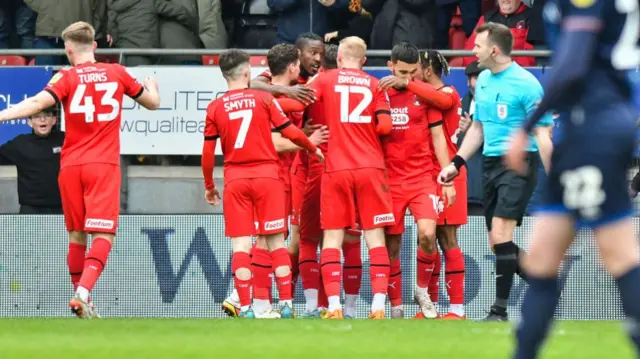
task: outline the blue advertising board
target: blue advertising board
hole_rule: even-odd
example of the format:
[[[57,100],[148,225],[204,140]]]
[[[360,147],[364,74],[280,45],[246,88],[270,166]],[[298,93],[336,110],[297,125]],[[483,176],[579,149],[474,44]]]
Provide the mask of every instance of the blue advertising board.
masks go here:
[[[38,93],[47,84],[53,73],[52,69],[48,67],[8,67],[4,68],[0,67],[0,111],[17,104],[23,100]],[[27,123],[27,119],[21,119],[0,123],[0,146],[20,134],[29,133],[31,130]]]

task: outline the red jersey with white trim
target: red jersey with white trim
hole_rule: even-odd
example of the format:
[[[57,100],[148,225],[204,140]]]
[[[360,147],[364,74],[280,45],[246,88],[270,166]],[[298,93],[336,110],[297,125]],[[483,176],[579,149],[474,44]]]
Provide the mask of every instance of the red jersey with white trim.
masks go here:
[[[306,153],[306,149],[301,151],[291,152],[282,152],[277,154],[280,160],[280,178],[282,178],[285,184],[285,188],[288,190],[291,184],[290,177],[291,168],[298,153]],[[302,128],[303,116],[304,112],[291,112],[286,114],[291,123],[298,128]],[[275,126],[272,126],[272,132],[275,128]]]
[[[268,68],[258,75],[267,78],[270,82],[272,78],[272,75],[269,69]],[[300,75],[299,75],[297,80],[297,84],[301,85],[305,85],[311,77],[309,77],[305,78]]]
[[[452,158],[457,153],[458,149],[457,143],[460,132],[459,127],[459,122],[462,114],[461,99],[456,89],[452,86],[444,86],[437,90],[451,97],[453,103],[452,107],[447,110],[441,111],[443,122],[443,128],[447,142],[450,157]],[[434,167],[434,171],[440,173],[441,168],[433,150],[433,144],[431,143]],[[456,178],[466,178],[466,169],[462,169],[458,177]]]
[[[142,94],[144,87],[119,64],[93,63],[89,62],[70,68],[61,70],[53,76],[45,88],[57,101],[62,103],[65,116],[65,127],[66,135],[61,154],[60,164],[61,168],[90,163],[104,163],[120,165],[120,129],[122,105],[124,94],[134,99]]]
[[[385,168],[384,158],[381,144],[376,131],[376,113],[390,113],[389,102],[387,94],[378,88],[378,79],[359,69],[335,69],[324,72],[311,81],[308,86],[316,90],[316,99],[324,104],[324,117],[330,132],[325,167],[325,172],[330,172],[363,168]]]
[[[204,134],[206,139],[221,139],[221,145],[224,158],[224,179],[225,183],[241,178],[279,178],[280,164],[271,136],[272,126],[279,130],[291,124],[272,95],[266,92],[249,89],[240,89],[226,92],[224,96],[212,101],[207,108]]]
[[[382,142],[390,185],[421,182],[434,171],[432,141],[430,128],[443,124],[441,113],[437,110],[430,108],[411,92],[392,89],[388,91],[391,108],[391,116],[393,120],[393,126],[392,131],[389,135],[382,137]]]

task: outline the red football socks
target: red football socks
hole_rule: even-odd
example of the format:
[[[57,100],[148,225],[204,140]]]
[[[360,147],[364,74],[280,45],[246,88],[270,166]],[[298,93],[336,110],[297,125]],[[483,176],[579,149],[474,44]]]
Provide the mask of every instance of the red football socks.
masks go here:
[[[465,264],[463,255],[460,248],[445,251],[445,264],[446,268],[445,275],[445,280],[447,284],[447,291],[450,300],[450,304],[464,304],[464,282]]]
[[[234,284],[239,296],[240,304],[242,307],[251,306],[251,279],[245,280],[239,280],[235,274],[237,270],[243,268],[251,270],[251,258],[248,253],[244,252],[237,252],[232,254],[232,271],[234,275]]]
[[[436,254],[428,254],[423,252],[421,248],[418,248],[417,255],[417,286],[420,288],[427,288],[431,279],[432,275],[434,271]]]
[[[325,291],[324,286],[325,285],[320,285],[318,291],[318,308],[328,308],[329,304],[328,303],[328,298]],[[322,279],[322,275],[319,275],[319,280],[321,284],[323,283]]]
[[[255,246],[252,249],[251,263],[253,294],[254,299],[265,300],[271,301],[271,295],[272,281],[271,274],[273,270],[272,267],[272,257],[270,252],[265,249],[261,249]]]
[[[292,280],[291,265],[289,253],[286,248],[280,248],[271,252],[273,267],[274,273],[278,267],[289,267],[289,274],[280,277],[276,276],[275,279],[279,294],[280,301],[292,300]]]
[[[103,271],[107,261],[111,248],[111,244],[107,239],[101,238],[95,238],[84,262],[84,269],[81,277],[77,285],[84,288],[86,288],[90,293]]]
[[[341,260],[341,254],[339,249],[328,248],[321,251],[321,270],[324,288],[327,297],[338,296],[341,294],[340,287],[342,275]]]
[[[67,259],[67,263],[74,291],[76,290],[84,269],[84,265],[86,249],[86,245],[79,244],[75,243],[69,243]]]
[[[292,283],[293,290],[295,291],[295,289],[299,275],[299,253],[288,253],[288,254],[290,258],[291,269]]]
[[[299,255],[299,270],[302,281],[303,290],[312,289],[319,290],[320,286],[320,265],[317,259],[317,251],[319,242],[317,241],[301,238],[299,246],[300,250]]]
[[[428,287],[428,293],[432,302],[437,303],[439,299],[439,284],[441,269],[441,257],[439,251],[436,249],[435,255],[434,268]]]
[[[390,271],[390,263],[387,248],[385,247],[378,247],[369,250],[370,262],[370,276],[373,294],[387,294]]]
[[[402,275],[401,266],[399,258],[394,259],[396,260],[391,261],[390,266],[390,274],[388,288],[388,294],[390,302],[392,307],[396,307],[403,304],[402,297]]]
[[[343,247],[344,264],[343,267],[343,284],[345,295],[359,295],[361,285],[362,269],[361,244],[360,240],[355,242],[344,242]]]

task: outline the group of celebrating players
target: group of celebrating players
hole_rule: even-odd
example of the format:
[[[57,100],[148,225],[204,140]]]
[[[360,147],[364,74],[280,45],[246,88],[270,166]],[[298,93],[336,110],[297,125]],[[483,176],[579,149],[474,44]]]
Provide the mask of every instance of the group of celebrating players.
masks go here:
[[[356,36],[344,39],[339,46],[325,45],[319,35],[302,34],[295,45],[281,44],[274,46],[266,55],[269,69],[251,83],[249,56],[241,50],[229,50],[220,57],[220,68],[228,84],[229,92],[211,103],[207,109],[202,164],[208,203],[218,205],[220,196],[212,178],[216,140],[221,139],[224,158],[224,211],[226,235],[232,238],[233,248],[232,262],[235,290],[222,306],[229,315],[244,318],[293,318],[292,296],[298,276],[302,279],[306,309],[298,317],[337,319],[354,317],[361,283],[362,267],[360,236],[362,232],[369,250],[370,276],[373,292],[370,319],[384,319],[387,294],[391,303],[391,318],[403,318],[402,275],[399,258],[405,215],[408,208],[417,223],[418,234],[416,300],[421,309],[414,318],[464,319],[464,260],[456,239],[456,228],[467,222],[466,175],[464,171],[450,184],[438,184],[436,180],[441,168],[446,167],[457,150],[461,109],[460,97],[455,88],[445,85],[441,78],[449,73],[448,63],[438,51],[421,52],[412,44],[402,43],[394,46],[388,65],[393,74],[379,81],[362,70],[365,61],[366,43]],[[441,317],[436,308],[441,261],[436,242],[440,244],[445,256],[447,290],[451,304],[448,312]],[[278,309],[271,304],[272,272],[280,295]],[[291,218],[292,240],[286,249],[288,218]],[[344,287],[345,307],[341,303],[341,282]],[[320,262],[317,253],[321,243]]]

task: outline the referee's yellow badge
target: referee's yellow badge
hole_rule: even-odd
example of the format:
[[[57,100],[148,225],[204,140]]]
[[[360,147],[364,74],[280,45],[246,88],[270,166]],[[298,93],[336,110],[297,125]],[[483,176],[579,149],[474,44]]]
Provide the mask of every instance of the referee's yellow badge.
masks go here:
[[[594,5],[596,1],[597,0],[571,0],[571,2],[575,7],[583,9],[586,8],[588,8]]]
[[[497,104],[497,114],[499,118],[503,120],[507,118],[508,116],[508,108],[506,104]]]

